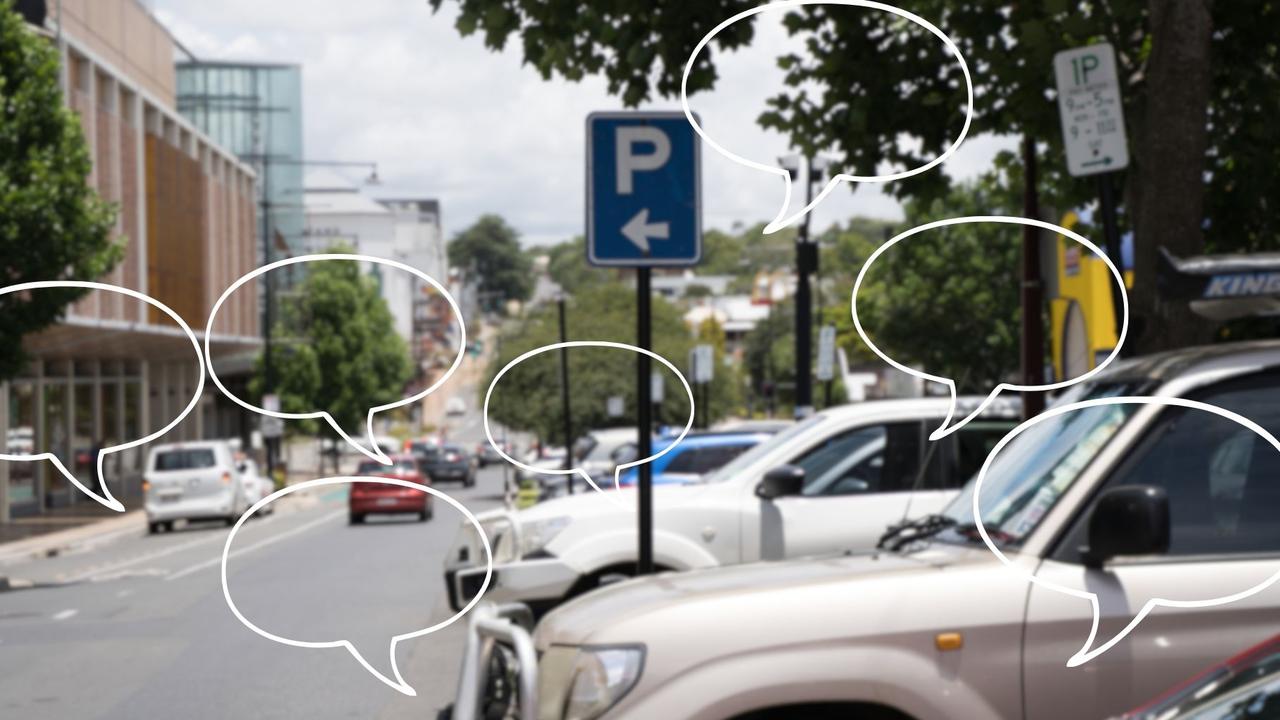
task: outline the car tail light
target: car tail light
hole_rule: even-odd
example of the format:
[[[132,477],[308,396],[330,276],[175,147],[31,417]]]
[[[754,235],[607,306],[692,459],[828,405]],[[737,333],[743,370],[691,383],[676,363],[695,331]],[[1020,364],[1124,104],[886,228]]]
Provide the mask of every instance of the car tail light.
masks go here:
[[[141,486],[143,492],[145,493],[150,491],[151,487],[151,482],[144,480]]]
[[[451,462],[457,462],[461,459],[459,455],[455,453],[450,453],[445,456],[446,461]]]

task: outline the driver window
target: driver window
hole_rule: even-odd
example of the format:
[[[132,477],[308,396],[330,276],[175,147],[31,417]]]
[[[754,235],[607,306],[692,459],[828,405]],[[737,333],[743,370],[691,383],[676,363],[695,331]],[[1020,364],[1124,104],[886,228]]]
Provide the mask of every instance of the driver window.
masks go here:
[[[1138,450],[1108,481],[1108,485],[1141,484],[1163,487],[1168,497],[1170,513],[1170,546],[1168,554],[1174,556],[1280,552],[1280,486],[1280,454],[1267,441],[1232,420],[1199,410],[1174,407],[1164,410]],[[1227,409],[1255,421],[1274,435],[1280,431],[1280,375],[1262,374],[1222,383],[1195,395],[1195,399]],[[1081,527],[1075,529],[1072,547],[1083,542]]]
[[[916,481],[919,468],[922,429],[919,423],[909,422],[857,428],[827,439],[791,462],[805,471],[805,482],[801,495],[806,496],[840,496],[910,490]]]

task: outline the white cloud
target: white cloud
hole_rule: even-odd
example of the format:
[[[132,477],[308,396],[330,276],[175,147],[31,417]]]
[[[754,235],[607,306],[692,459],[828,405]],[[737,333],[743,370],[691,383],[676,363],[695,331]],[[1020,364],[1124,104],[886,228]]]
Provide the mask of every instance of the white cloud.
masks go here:
[[[522,65],[518,39],[500,54],[488,51],[479,37],[461,38],[453,27],[455,11],[449,2],[435,15],[424,0],[364,0],[358,4],[329,0],[153,0],[158,16],[200,58],[297,62],[303,64],[306,154],[310,157],[378,161],[386,194],[439,197],[448,234],[458,230],[486,211],[502,214],[532,242],[554,241],[582,233],[584,117],[593,110],[620,108],[601,79],[543,81],[534,69]],[[751,149],[753,158],[770,159],[787,152],[785,139],[754,124],[764,99],[782,85],[774,59],[791,41],[768,12],[757,26],[757,40],[751,48],[718,59],[721,78],[717,91],[692,99],[706,126],[726,147]],[[772,219],[783,194],[780,179],[736,165],[706,147],[703,158],[705,226],[720,227]],[[875,185],[853,191],[838,189],[815,213],[814,224],[819,228],[857,214],[900,218],[901,208]],[[948,172],[963,178],[986,167],[994,150],[990,141],[967,144],[948,165]],[[654,103],[654,107],[679,108],[675,100]]]

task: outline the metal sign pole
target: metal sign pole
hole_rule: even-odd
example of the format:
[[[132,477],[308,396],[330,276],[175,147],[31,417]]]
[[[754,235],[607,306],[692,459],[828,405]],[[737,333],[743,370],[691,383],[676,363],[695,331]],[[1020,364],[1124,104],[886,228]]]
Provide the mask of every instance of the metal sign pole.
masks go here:
[[[652,471],[649,462],[637,466],[639,544],[637,575],[653,573]],[[651,384],[651,358],[643,353],[637,353],[637,397],[638,458],[648,458],[652,453],[651,413],[652,409]],[[637,271],[637,347],[646,350],[651,349],[651,268],[641,266]]]
[[[568,471],[572,469],[575,463],[572,446],[573,442],[572,432],[568,359],[567,347],[562,346],[559,353],[560,365],[561,392],[565,454],[563,470]],[[558,313],[560,342],[564,344],[567,340],[566,305],[564,296],[562,292],[558,300]],[[574,494],[574,474],[570,473],[567,477],[567,491],[570,495]]]

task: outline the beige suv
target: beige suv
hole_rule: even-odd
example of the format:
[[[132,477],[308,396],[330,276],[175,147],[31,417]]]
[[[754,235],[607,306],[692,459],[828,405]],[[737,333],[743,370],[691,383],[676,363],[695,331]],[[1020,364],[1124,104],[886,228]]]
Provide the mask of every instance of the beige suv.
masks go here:
[[[505,700],[512,715],[545,720],[848,718],[939,720],[946,718],[1064,720],[1104,717],[1124,711],[1197,670],[1280,630],[1280,586],[1219,607],[1158,607],[1112,649],[1077,668],[1066,665],[1091,633],[1091,602],[1026,581],[1027,576],[1097,595],[1101,616],[1095,646],[1119,633],[1149,598],[1202,599],[1254,587],[1280,569],[1280,458],[1266,441],[1228,419],[1176,406],[1101,405],[1054,416],[1021,434],[1003,450],[985,478],[979,505],[986,530],[1014,566],[1001,564],[981,541],[973,523],[972,484],[947,510],[885,540],[879,552],[664,574],[605,587],[553,611],[531,637],[490,607],[472,623],[473,649],[487,649],[486,637],[502,637],[506,670],[487,674],[484,652],[471,653],[460,688],[455,720],[469,720],[478,702]],[[1232,410],[1280,435],[1280,342],[1193,349],[1132,361],[1071,392],[1062,402],[1109,396],[1165,395],[1190,398]]]

